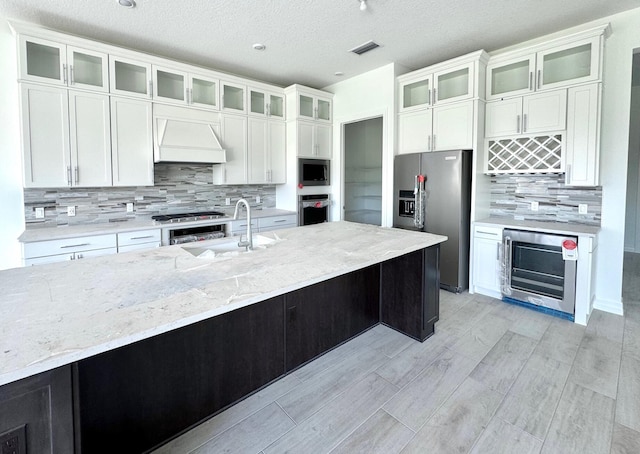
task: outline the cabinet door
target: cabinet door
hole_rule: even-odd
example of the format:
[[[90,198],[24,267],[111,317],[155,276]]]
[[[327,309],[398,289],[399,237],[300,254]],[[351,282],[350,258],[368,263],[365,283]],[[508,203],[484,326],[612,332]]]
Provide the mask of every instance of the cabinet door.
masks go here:
[[[522,132],[527,134],[553,131],[564,130],[566,126],[566,117],[567,95],[566,90],[558,90],[554,91],[530,95],[523,97],[523,101]]]
[[[445,102],[452,102],[470,98],[474,96],[474,63],[470,63],[462,67],[438,72],[434,74],[433,78],[434,82],[433,103],[435,105]]]
[[[498,137],[519,134],[522,130],[522,97],[505,99],[486,103],[486,118],[485,137]]]
[[[226,164],[214,165],[214,182],[218,184],[247,184],[247,117],[234,115],[224,115],[222,118],[222,143],[223,147],[226,151]]]
[[[104,53],[68,46],[67,53],[69,72],[68,81],[70,87],[86,89],[96,91],[109,92],[108,65],[108,55]]]
[[[315,119],[315,102],[313,97],[309,95],[305,94],[298,94],[298,116],[301,118],[308,119],[312,120]]]
[[[245,99],[246,87],[242,85],[221,81],[222,97],[222,110],[234,113],[246,113],[246,104]]]
[[[537,89],[543,89],[554,88],[597,80],[600,76],[600,36],[558,47],[537,53]]]
[[[249,118],[248,123],[248,159],[247,184],[262,184],[269,181],[268,174],[269,169],[268,156],[268,122],[266,119],[254,118]]]
[[[72,171],[72,185],[79,187],[103,187],[112,185],[111,146],[109,96],[97,93],[69,91],[69,118]]]
[[[265,92],[249,88],[249,114],[256,116],[267,116],[268,112],[267,108],[268,100],[267,102],[268,96]]]
[[[33,38],[21,35],[19,39],[19,65],[20,79],[41,82],[58,85],[67,85],[68,81],[67,69],[66,46],[52,41],[37,38]]]
[[[332,125],[317,124],[314,125],[315,137],[316,153],[316,157],[324,159],[331,159],[332,153]]]
[[[473,148],[474,118],[474,101],[436,107],[433,110],[433,121],[432,150],[440,150],[469,149]]]
[[[314,124],[310,122],[305,122],[299,121],[297,125],[297,134],[298,138],[297,145],[297,153],[299,157],[316,157],[316,149],[314,141]]]
[[[216,79],[201,75],[193,74],[189,74],[189,104],[200,107],[203,107],[211,109],[218,109],[218,94],[219,81]]]
[[[21,84],[21,95],[22,139],[23,156],[24,187],[68,187],[71,183],[71,170],[69,136],[69,114],[67,89],[57,87]]]
[[[269,94],[268,97],[268,106],[267,104],[268,112],[268,116],[272,117],[275,119],[285,120],[285,108],[284,97],[283,95]]]
[[[431,94],[432,94],[433,83],[432,76],[428,75],[418,80],[414,80],[405,82],[400,85],[399,90],[401,94],[401,102],[399,108],[399,112],[404,112],[423,108],[432,104]]]
[[[330,99],[320,98],[316,98],[315,115],[315,120],[330,122],[332,119],[332,104]]]
[[[501,293],[500,283],[500,266],[499,259],[501,242],[494,239],[480,238],[476,236],[474,240],[473,251],[473,283],[475,291],[485,294],[489,291],[490,296],[497,296]]]
[[[268,124],[269,150],[269,159],[270,163],[269,176],[269,182],[273,184],[282,184],[286,183],[286,125],[284,122],[276,121],[269,121]]]
[[[565,174],[567,185],[576,186],[598,186],[599,179],[599,110],[601,91],[601,85],[597,83],[583,86],[570,88],[568,92],[568,107]]]
[[[110,55],[109,60],[110,88],[110,93],[151,99],[152,95],[152,91],[151,64],[126,58]]]
[[[534,90],[535,55],[528,56],[506,62],[487,66],[487,85],[486,90],[487,100],[499,99],[504,96],[510,96],[529,93]]]
[[[397,154],[402,154],[430,151],[432,128],[432,120],[433,112],[431,108],[424,110],[402,114],[398,116],[398,147]]]
[[[152,186],[154,182],[154,171],[152,125],[152,103],[147,101],[123,98],[111,96],[111,129],[113,186]]]
[[[186,72],[178,71],[168,68],[153,65],[153,96],[154,100],[183,104],[187,103],[188,93],[188,89],[187,85],[188,79],[188,75]]]

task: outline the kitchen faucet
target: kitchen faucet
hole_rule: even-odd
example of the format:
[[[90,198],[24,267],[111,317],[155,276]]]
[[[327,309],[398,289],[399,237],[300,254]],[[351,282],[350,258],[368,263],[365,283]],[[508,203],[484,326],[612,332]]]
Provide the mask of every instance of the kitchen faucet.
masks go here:
[[[240,235],[240,239],[238,243],[239,248],[244,246],[247,250],[253,250],[253,244],[251,222],[251,215],[250,206],[246,199],[243,198],[238,200],[235,207],[234,216],[234,220],[238,220],[238,213],[240,204],[244,204],[246,208],[247,216],[247,232],[246,230],[247,240],[242,242],[242,234]]]

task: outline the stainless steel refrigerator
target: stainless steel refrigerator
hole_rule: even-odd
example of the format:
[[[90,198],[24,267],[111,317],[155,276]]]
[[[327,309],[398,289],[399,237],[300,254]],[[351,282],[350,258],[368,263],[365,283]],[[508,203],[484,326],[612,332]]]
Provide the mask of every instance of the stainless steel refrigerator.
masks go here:
[[[460,292],[468,288],[469,275],[470,209],[472,162],[470,150],[453,150],[447,151],[408,154],[396,156],[394,164],[394,227],[428,232],[447,236],[449,240],[441,244],[440,263],[440,274],[441,288],[454,292]],[[424,176],[424,182],[420,181],[420,175]]]

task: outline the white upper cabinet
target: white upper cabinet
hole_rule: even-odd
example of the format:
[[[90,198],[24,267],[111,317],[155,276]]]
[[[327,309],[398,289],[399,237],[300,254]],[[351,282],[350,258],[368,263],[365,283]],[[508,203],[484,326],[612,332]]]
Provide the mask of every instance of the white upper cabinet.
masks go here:
[[[284,94],[279,94],[255,88],[249,87],[249,115],[263,117],[268,117],[272,119],[285,120]]]
[[[461,67],[454,69],[440,71],[435,73],[433,77],[434,85],[434,94],[433,99],[434,105],[447,102],[454,102],[470,98],[474,96],[474,63],[469,63]]]
[[[332,94],[300,85],[293,85],[288,87],[286,97],[288,120],[310,120],[325,123],[329,123],[333,120],[332,107]]]
[[[247,113],[246,100],[246,86],[225,81],[221,81],[222,98],[221,103],[222,110],[232,113]]]
[[[599,186],[599,143],[601,88],[601,83],[595,83],[569,88],[568,95],[567,130],[565,176],[565,184],[572,186]]]
[[[109,57],[110,92],[116,94],[151,99],[152,95],[152,87],[151,64],[143,61],[111,55]]]
[[[581,36],[557,40],[537,47],[533,46],[527,50],[513,52],[491,58],[487,68],[488,74],[486,91],[488,100],[524,94],[536,91],[559,88],[599,80],[601,76],[601,50],[604,30],[601,28],[594,31],[582,33]]]
[[[248,184],[278,184],[285,183],[285,122],[272,122],[265,119],[255,118],[249,118],[248,123]]]
[[[486,103],[486,120],[485,137],[499,137],[523,134],[529,134],[558,131],[566,129],[566,112],[567,90],[554,90],[521,97],[509,98]]]
[[[21,35],[19,41],[19,71],[21,80],[39,82],[50,84],[66,86],[74,88],[105,92],[109,90],[108,79],[108,55],[104,53],[58,43],[53,41]]]
[[[221,131],[221,141],[226,153],[226,162],[222,164],[217,164],[213,165],[213,180],[214,184],[247,184],[247,143],[248,139],[247,120],[247,116],[226,114],[222,116]]]
[[[199,74],[195,74],[161,66],[153,65],[153,100],[157,101],[188,105],[211,109],[218,109],[218,91],[219,81],[214,78]]]

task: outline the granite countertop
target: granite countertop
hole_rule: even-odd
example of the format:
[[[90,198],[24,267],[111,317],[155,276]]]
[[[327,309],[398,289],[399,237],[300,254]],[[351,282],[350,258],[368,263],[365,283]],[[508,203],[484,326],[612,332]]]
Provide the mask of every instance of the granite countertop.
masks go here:
[[[119,222],[107,222],[91,224],[56,226],[38,225],[30,227],[21,234],[18,240],[24,243],[58,239],[78,237],[105,234],[113,234],[155,228],[165,228],[170,227],[175,228],[177,224],[182,227],[188,227],[200,225],[207,225],[227,223],[233,220],[233,209],[223,209],[215,208],[219,211],[225,212],[226,216],[216,219],[204,221],[185,222],[178,224],[162,223],[151,220],[135,220]],[[251,211],[252,218],[259,218],[288,215],[296,215],[296,212],[278,209],[263,209],[259,210],[253,209]],[[241,219],[245,218],[244,212]]]
[[[475,225],[498,226],[523,230],[530,230],[548,233],[552,233],[582,236],[589,236],[594,237],[600,232],[600,227],[591,225],[559,222],[550,222],[527,220],[515,220],[507,218],[495,217],[489,217],[474,222]]]
[[[340,221],[274,231],[258,235],[275,240],[270,246],[229,257],[207,258],[196,257],[183,249],[194,245],[178,245],[59,263],[0,271],[0,312],[3,322],[0,344],[0,385],[79,360],[322,281],[446,241],[445,236]],[[231,240],[223,239],[197,243],[198,248]]]

